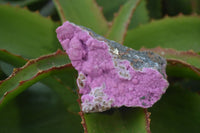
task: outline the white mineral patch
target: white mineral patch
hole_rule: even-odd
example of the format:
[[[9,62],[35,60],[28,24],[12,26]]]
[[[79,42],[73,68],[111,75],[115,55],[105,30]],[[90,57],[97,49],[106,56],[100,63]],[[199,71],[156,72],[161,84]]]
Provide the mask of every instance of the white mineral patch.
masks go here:
[[[129,70],[127,70],[126,66],[120,63],[124,61],[123,60],[117,59],[113,59],[113,60],[115,64],[115,66],[118,71],[119,76],[122,78],[130,80],[131,78],[131,74],[130,76]]]
[[[118,49],[115,48],[113,52],[114,54],[119,55],[119,53]]]
[[[86,80],[86,76],[82,73],[81,72],[78,76],[77,81],[78,86],[81,88],[83,88],[85,85],[84,81]]]
[[[90,112],[102,112],[106,110],[110,109],[113,102],[113,100],[108,98],[108,97],[103,91],[103,89],[106,87],[104,86],[100,87],[97,87],[90,90],[92,91],[88,94],[93,97],[93,100],[91,101],[86,101],[83,103],[82,104],[82,111],[87,113]]]

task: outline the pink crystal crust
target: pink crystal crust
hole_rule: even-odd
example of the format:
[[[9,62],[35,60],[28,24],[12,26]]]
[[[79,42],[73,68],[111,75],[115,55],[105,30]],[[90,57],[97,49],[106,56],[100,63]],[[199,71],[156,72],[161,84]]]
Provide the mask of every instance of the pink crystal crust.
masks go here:
[[[151,68],[144,68],[141,70],[135,70],[131,65],[129,61],[127,60],[116,58],[118,55],[118,51],[110,48],[106,41],[99,40],[94,37],[90,35],[90,32],[70,22],[66,22],[56,30],[58,38],[63,48],[67,53],[70,59],[72,64],[78,72],[79,74],[77,81],[80,91],[79,91],[82,95],[81,99],[82,103],[82,111],[87,113],[90,112],[101,112],[111,108],[112,107],[119,107],[123,106],[132,107],[139,107],[146,108],[150,107],[161,98],[162,94],[165,93],[168,83],[161,73],[155,69]]]

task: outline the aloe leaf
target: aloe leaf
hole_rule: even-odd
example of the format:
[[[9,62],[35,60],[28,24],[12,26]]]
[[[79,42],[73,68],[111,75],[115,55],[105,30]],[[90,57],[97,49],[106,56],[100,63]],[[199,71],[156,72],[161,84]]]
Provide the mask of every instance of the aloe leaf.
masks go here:
[[[11,63],[13,66],[18,67],[19,67],[25,64],[28,60],[18,55],[15,55],[11,53],[4,49],[0,49],[0,60],[2,61]]]
[[[73,102],[74,103],[70,103],[70,108],[73,106],[73,109],[77,109],[74,111],[77,112],[80,110],[77,102],[76,101],[77,97],[78,98],[73,91],[76,91],[77,87],[76,88],[76,83],[75,79],[77,75],[77,72],[76,72],[73,67],[62,70],[59,70],[59,73],[55,73],[47,78],[41,80],[41,82],[51,88],[57,93],[59,94],[66,106],[69,105],[68,103],[69,103],[68,99],[72,99],[69,101]],[[22,57],[18,55],[15,55],[5,50],[0,50],[0,60],[4,61],[6,63],[1,63],[1,65],[7,63],[15,67],[19,67],[23,65],[28,61]],[[2,70],[2,77],[4,73]],[[75,100],[75,104],[73,100],[73,98]],[[6,68],[8,68],[7,65]],[[69,93],[70,91],[70,95]],[[66,98],[67,96],[67,100]],[[5,78],[5,75],[4,76]]]
[[[0,5],[0,13],[1,11],[0,18],[1,18],[0,25],[0,47],[1,49],[5,49],[10,52],[16,54],[17,54],[26,58],[37,58],[37,57],[42,55],[47,54],[54,52],[59,48],[60,48],[60,45],[57,40],[55,30],[58,25],[49,19],[43,17],[36,13],[33,13],[25,9],[18,8],[16,7],[12,7],[8,5]]]
[[[70,94],[70,96],[68,96],[67,95],[66,93],[69,91],[74,91],[78,88],[76,88],[76,83],[75,78],[77,74],[77,72],[72,67],[67,69],[62,70],[61,69],[59,73],[56,73],[53,75],[40,81],[43,83],[53,89],[63,98],[63,101],[64,103],[69,102],[64,98],[67,96],[67,97],[72,97],[68,99],[77,99],[77,96]],[[15,55],[5,50],[0,50],[0,60],[4,61],[4,62],[9,64],[15,67],[19,67],[25,64],[28,60],[27,60],[22,57],[18,55]],[[78,104],[74,105],[77,106]],[[2,62],[1,65],[3,64]],[[3,71],[2,74],[3,76]],[[6,68],[8,68],[7,66]],[[67,88],[67,92],[66,90]]]
[[[6,75],[2,70],[0,66],[0,80],[4,80],[7,76]]]
[[[186,51],[191,49],[195,51],[195,52],[199,52],[200,50],[200,37],[199,39],[200,31],[200,18],[196,16],[178,16],[180,17],[168,18],[167,18],[160,20],[151,22],[153,23],[146,24],[135,29],[128,31],[125,40],[124,44],[135,49],[139,49],[143,46],[147,48],[153,48],[159,46],[163,47],[164,48],[174,48],[174,49],[182,51]]]
[[[178,85],[179,83],[175,84],[177,85],[171,85],[168,89],[165,95],[163,95],[162,100],[156,103],[153,107],[148,110],[151,111],[151,131],[154,133],[160,133],[161,131],[164,133],[174,132],[177,133],[186,133],[190,132],[194,133],[198,133],[200,129],[199,124],[200,126],[200,113],[199,115],[200,107],[200,98],[199,94],[189,91],[188,88],[182,88]]]
[[[62,21],[63,22],[67,20],[79,25],[85,26],[92,29],[99,34],[104,35],[108,29],[108,24],[102,13],[97,5],[94,0],[58,0],[54,0],[54,2],[56,6]]]
[[[173,62],[168,62],[167,73],[168,76],[182,78],[189,78],[193,79],[200,80],[199,70],[198,72],[197,70],[190,67],[179,62],[175,62],[177,61]]]
[[[19,95],[15,98],[8,102],[4,102],[6,103],[0,111],[4,115],[0,115],[0,121],[1,125],[6,128],[0,128],[0,132],[5,130],[8,127],[5,122],[6,121],[13,124],[13,130],[22,130],[25,132],[31,127],[35,129],[31,131],[36,133],[36,130],[40,129],[39,132],[50,132],[61,131],[81,132],[82,128],[80,124],[80,116],[78,116],[78,112],[80,111],[80,107],[78,106],[77,99],[78,98],[71,88],[73,88],[75,83],[74,77],[76,74],[75,70],[71,67],[66,68],[60,68],[57,72],[52,75],[42,79],[40,82],[52,89],[46,89],[50,91],[44,91],[44,85],[42,87],[38,86],[31,87],[31,91],[26,91]],[[17,55],[15,55],[4,50],[6,57],[11,57],[3,61],[13,65],[20,64],[26,61],[24,58]],[[16,114],[17,116],[8,110],[12,107],[14,111],[21,110],[22,114]],[[9,105],[14,101],[18,101],[17,105]],[[17,120],[19,119],[22,125],[18,125]],[[67,55],[65,59],[64,56],[62,62],[66,62]],[[43,125],[42,131],[38,124]],[[33,121],[37,121],[38,118],[40,121],[36,123]],[[60,52],[61,55],[55,55],[60,56],[65,53]],[[15,63],[13,62],[15,58],[17,58]],[[8,115],[4,113],[4,111],[8,112]],[[42,56],[39,60],[43,60]],[[37,80],[36,76],[33,80]],[[44,99],[50,98],[48,101]],[[7,130],[8,132],[12,132],[11,130]],[[15,120],[11,122],[10,119]],[[20,101],[16,99],[21,99]],[[34,103],[31,101],[35,101]],[[47,116],[49,117],[42,117]],[[29,95],[28,96],[23,95]]]
[[[41,81],[41,82],[50,88],[52,88],[57,95],[59,95],[59,96],[62,101],[59,102],[62,102],[65,106],[66,110],[69,112],[74,113],[78,115],[78,113],[80,110],[80,108],[77,101],[78,98],[74,91],[69,84],[66,85],[62,83],[65,80],[60,79],[60,75],[59,78],[54,76],[50,76],[42,80]],[[72,68],[68,68],[63,70],[58,73],[57,74],[57,75],[61,73],[65,74],[66,77],[68,77],[69,80],[66,80],[67,83],[72,82],[73,82],[73,78],[69,79],[72,74],[73,74],[71,69],[74,69]],[[64,78],[66,79],[68,78]]]
[[[1,69],[5,74],[7,78],[10,74],[12,74],[14,67],[11,65],[5,62],[1,61],[0,60],[0,65]]]
[[[188,88],[190,91],[195,92],[199,94],[200,94],[200,88],[196,86],[200,86],[200,81],[199,83],[200,78],[199,76],[199,79],[193,79],[188,77],[186,78],[182,78],[181,80],[179,79],[178,81],[180,85],[180,87],[184,88]]]
[[[30,90],[30,89],[21,95],[17,98],[17,102],[19,106],[21,124],[21,128],[22,132],[28,132],[33,133],[37,132],[42,133],[47,133],[45,132],[51,133],[60,132],[58,133],[71,132],[75,132],[80,133],[82,132],[82,128],[80,122],[81,120],[79,115],[72,112],[70,112],[66,109],[66,105],[63,104],[62,100],[59,95],[56,95],[55,91],[45,92],[40,92],[36,91],[36,88],[32,88],[32,90]],[[37,90],[40,89],[38,87]],[[30,128],[32,128],[31,132]]]
[[[148,120],[145,119],[149,119],[148,116],[146,117],[144,109],[138,108],[129,108],[123,107],[118,109],[113,109],[102,113],[98,113],[84,114],[84,120],[82,124],[84,125],[85,123],[85,131],[88,131],[88,133],[108,133],[112,132],[123,133],[128,133],[132,132],[139,133],[149,133]],[[147,129],[145,128],[147,125]]]
[[[153,51],[163,56],[169,60],[177,60],[186,64],[189,64],[197,68],[198,70],[200,67],[200,55],[191,50],[189,51],[177,51],[173,49],[164,49],[160,47],[161,48],[157,47],[159,48],[150,49]]]
[[[146,6],[146,2],[145,0],[141,0],[141,1],[133,14],[132,19],[131,17],[130,25],[129,23],[128,29],[132,29],[142,24],[144,24],[148,22],[149,20],[148,12]]]
[[[15,100],[11,101],[13,102],[9,102],[9,104],[0,110],[0,124],[1,124],[0,128],[0,132],[5,133],[20,133],[20,125],[19,110],[18,108]]]
[[[60,132],[58,133],[67,132],[82,132],[82,128],[80,122],[80,116],[77,115],[79,114],[72,113],[65,109],[69,107],[64,104],[63,105],[63,101],[57,93],[53,90],[49,88],[44,85],[40,84],[37,83],[32,86],[16,97],[5,105],[0,111],[0,132],[12,133],[18,131],[19,133],[23,132],[36,133],[34,132],[41,133],[47,132],[50,133]]]
[[[124,37],[127,31],[128,27],[128,26],[133,15],[133,13],[136,9],[136,8],[140,2],[142,0],[130,0],[126,2],[120,10],[117,16],[114,18],[112,26],[108,32],[107,37],[112,40],[114,40],[120,43],[123,43]]]
[[[194,71],[199,75],[200,75],[200,55],[196,53],[193,51],[177,51],[171,48],[167,49],[162,48],[160,47],[156,47],[158,48],[148,49],[164,57],[169,61],[167,62],[174,64],[178,63],[183,65],[189,68]],[[148,50],[144,48],[143,48],[140,50]]]
[[[70,67],[69,61],[69,60],[66,54],[60,51],[57,51],[57,52],[51,55],[46,55],[48,56],[41,57],[35,60],[28,61],[26,64],[26,65],[21,68],[17,69],[14,70],[13,74],[8,77],[7,79],[0,82],[0,95],[1,101],[0,99],[1,105],[3,104],[11,98],[15,96],[21,92],[29,86],[30,86],[38,81],[43,78],[46,77],[55,71],[55,72],[60,69]]]
[[[23,7],[28,5],[41,1],[39,0],[25,0],[19,1],[15,1],[9,0],[11,1],[7,0],[0,0],[0,4],[8,4],[8,3],[14,6],[19,6]]]
[[[113,17],[114,17],[114,13],[115,13],[119,10],[120,6],[124,4],[124,3],[128,1],[126,0],[108,0],[110,1],[106,0],[97,0],[95,1],[99,4],[98,5],[102,7],[104,15],[108,21],[112,21]]]

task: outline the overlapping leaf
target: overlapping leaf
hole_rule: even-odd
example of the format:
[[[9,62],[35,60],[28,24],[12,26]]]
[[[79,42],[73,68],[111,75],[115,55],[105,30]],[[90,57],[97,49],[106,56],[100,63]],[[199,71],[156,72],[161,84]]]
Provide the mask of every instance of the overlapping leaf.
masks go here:
[[[19,6],[23,7],[28,5],[41,1],[39,0],[27,0],[15,1],[9,0],[11,1],[7,0],[0,0],[0,4],[8,4],[8,3],[14,6]]]
[[[48,75],[57,70],[60,69],[67,67],[70,67],[69,63],[69,61],[66,55],[60,51],[58,51],[58,52],[52,55],[45,56],[35,60],[31,60],[26,63],[26,65],[21,68],[17,69],[15,69],[12,75],[5,80],[1,81],[0,84],[0,101],[1,105],[6,102],[8,98],[9,99],[15,96],[21,92],[29,86],[30,86],[35,83],[42,78],[43,78]]]
[[[27,60],[24,58],[20,56],[16,55],[13,54],[4,49],[0,49],[0,53],[1,57],[0,55],[0,60],[8,63],[11,64],[16,67],[19,67],[25,64],[28,60]]]
[[[110,110],[106,112],[101,113],[97,113],[85,114],[84,116],[86,124],[86,130],[90,133],[108,133],[112,132],[123,133],[128,133],[132,132],[137,133],[149,133],[149,130],[145,128],[148,124],[146,119],[148,119],[145,115],[144,109],[138,108],[124,108]]]
[[[60,15],[62,22],[66,21],[67,20],[79,25],[85,26],[92,29],[99,34],[104,35],[106,32],[108,28],[108,24],[96,3],[92,0],[54,0],[54,2]]]
[[[64,69],[59,70],[59,73],[55,73],[47,78],[43,79],[41,82],[53,89],[61,98],[63,101],[61,102],[65,103],[66,107],[68,104],[67,98],[68,99],[72,98],[71,99],[70,101],[76,100],[78,96],[72,97],[67,96],[68,91],[76,91],[76,82],[75,80],[77,73],[72,67],[68,67],[70,68]],[[15,67],[18,67],[23,65],[28,61],[22,57],[13,54],[8,52],[9,51],[4,50],[0,50],[1,55],[0,59],[6,63],[7,63]],[[75,102],[75,105],[73,102],[73,110],[74,112],[78,112],[79,110],[77,102]],[[2,74],[2,76],[6,77],[3,75],[3,71]],[[63,61],[64,63],[64,60]]]
[[[129,2],[128,0],[120,10],[117,17],[116,16],[113,22],[112,26],[108,33],[107,38],[108,36],[108,39],[114,40],[120,43],[123,43],[124,37],[128,28],[128,26],[130,22],[133,15],[133,13],[136,9],[136,8],[141,0],[129,0]]]
[[[169,49],[165,48],[165,49],[160,47],[156,47],[158,48],[148,49],[143,48],[140,50],[150,50],[164,57],[168,60],[168,63],[171,63],[173,65],[178,64],[182,64],[184,66],[189,68],[195,72],[200,76],[200,55],[196,53],[193,51],[177,51],[171,48]]]
[[[168,89],[166,93],[159,102],[155,104],[152,108],[148,110],[151,111],[151,129],[152,133],[161,133],[159,132],[166,133],[172,132],[179,133],[187,133],[189,132],[198,133],[200,129],[199,125],[200,123],[200,113],[199,115],[200,107],[200,96],[196,93],[189,91],[187,87],[181,88],[179,84],[178,86],[179,83],[175,85],[171,85]]]
[[[119,10],[120,6],[121,6],[126,2],[128,1],[126,0],[108,0],[110,1],[106,0],[96,0],[97,4],[102,7],[104,15],[108,21],[112,21],[115,13]]]
[[[140,49],[141,47],[152,48],[159,46],[163,47],[164,48],[173,48],[180,51],[186,51],[191,49],[195,51],[195,52],[199,52],[200,50],[200,46],[199,48],[200,42],[200,37],[199,39],[200,31],[200,18],[196,16],[187,16],[189,17],[184,16],[181,16],[172,18],[167,18],[160,20],[154,21],[148,24],[146,24],[137,28],[133,30],[128,31],[126,36],[125,39],[124,45],[131,47],[135,49]]]
[[[35,132],[40,133],[48,132],[49,133],[54,133],[56,132],[63,133],[67,131],[70,132],[82,132],[82,128],[80,122],[80,117],[76,114],[67,110],[68,106],[67,107],[64,103],[63,105],[63,99],[53,90],[41,84],[37,83],[29,88],[25,91],[9,102],[0,110],[0,123],[1,125],[0,132],[5,133],[14,133],[12,132],[20,133],[24,132],[35,133]],[[66,94],[66,99],[71,100],[67,96]],[[58,88],[61,89],[66,89],[64,88]]]
[[[57,40],[55,30],[58,25],[49,19],[44,18],[38,14],[34,13],[32,13],[28,10],[15,7],[12,7],[8,5],[1,5],[0,8],[0,19],[1,17],[0,26],[0,47],[1,49],[5,49],[10,52],[20,55],[27,58],[36,58],[42,55],[47,54],[54,52],[59,48],[60,48],[60,45]]]
[[[24,67],[18,71],[16,75],[24,76],[22,71],[28,67],[31,67],[31,71],[26,74],[33,77],[27,80],[23,81],[24,83],[14,89],[24,89],[22,90],[15,90],[16,92],[10,92],[10,97],[13,98],[16,94],[25,89],[39,80],[44,84],[45,84],[50,88],[48,88],[43,85],[35,85],[27,90],[22,94],[18,94],[17,98],[9,102],[6,102],[9,98],[9,97],[5,97],[6,103],[0,111],[2,115],[0,115],[0,123],[5,128],[0,128],[0,132],[5,132],[3,131],[11,132],[14,130],[27,132],[31,128],[35,129],[28,132],[34,132],[39,129],[41,130],[36,132],[41,132],[70,131],[81,132],[82,128],[80,124],[80,116],[78,116],[79,107],[77,101],[76,102],[77,97],[71,88],[74,86],[74,79],[70,77],[75,77],[73,67],[64,67],[68,60],[67,55],[60,51],[56,54],[42,57],[38,59],[31,61],[34,64],[31,64],[29,60],[29,65]],[[26,60],[19,56],[15,55],[3,50],[4,54],[4,57],[10,57],[3,61],[15,66],[16,65],[22,65]],[[12,123],[12,129],[8,128],[5,122]],[[60,75],[65,75],[65,78],[60,79]],[[16,79],[16,85],[18,80],[22,80],[23,77]],[[48,66],[52,68],[45,67],[43,70],[39,70],[42,67]],[[62,79],[66,83],[62,85]],[[53,73],[52,77],[48,75]],[[36,74],[31,73],[33,70]],[[4,82],[11,83],[5,80]],[[33,68],[37,69],[35,72]],[[12,108],[13,112],[9,110]],[[23,84],[27,82],[29,84]],[[6,111],[6,114],[2,113]],[[16,122],[20,120],[20,123]],[[51,125],[55,125],[50,128]],[[42,125],[42,130],[40,129]],[[14,59],[16,59],[14,63]],[[0,84],[0,88],[2,87]],[[10,78],[16,78],[15,77]]]
[[[140,4],[138,6],[133,14],[132,18],[129,25],[128,29],[132,29],[137,27],[142,24],[144,24],[148,22],[149,22],[149,15],[147,9],[147,4],[146,0],[141,0]]]

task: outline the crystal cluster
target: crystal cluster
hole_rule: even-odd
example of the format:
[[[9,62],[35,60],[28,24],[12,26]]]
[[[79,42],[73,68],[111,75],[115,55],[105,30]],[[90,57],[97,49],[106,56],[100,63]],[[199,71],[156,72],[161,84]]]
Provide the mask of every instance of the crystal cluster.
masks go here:
[[[154,53],[149,51],[137,51],[130,48],[124,46],[113,41],[105,39],[105,38],[96,34],[91,30],[81,26],[76,25],[67,21],[61,26],[56,29],[57,36],[63,48],[66,52],[70,59],[72,64],[78,72],[79,74],[77,79],[77,83],[81,94],[82,107],[82,111],[86,113],[91,112],[101,112],[109,109],[112,107],[122,107],[120,106],[149,108],[150,107],[161,98],[162,94],[165,93],[168,84],[165,73],[166,63],[165,59]]]

